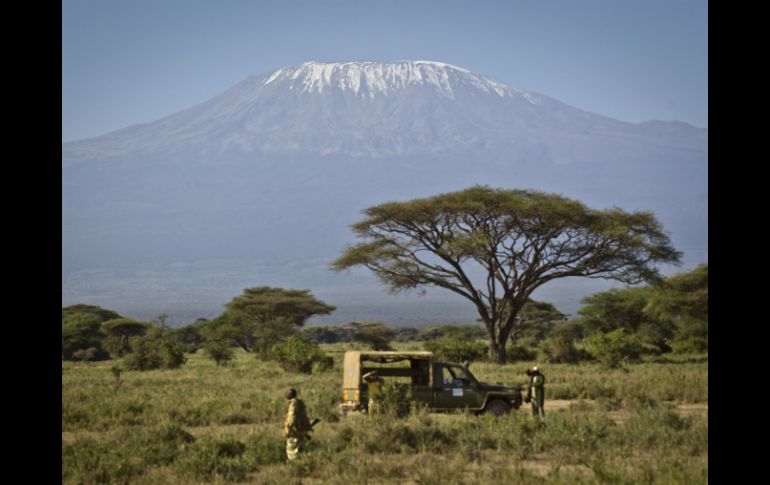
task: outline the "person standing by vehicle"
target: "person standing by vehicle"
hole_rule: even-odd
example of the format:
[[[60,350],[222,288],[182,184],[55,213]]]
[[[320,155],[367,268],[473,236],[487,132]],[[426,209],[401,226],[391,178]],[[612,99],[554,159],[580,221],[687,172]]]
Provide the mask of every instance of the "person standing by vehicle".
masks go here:
[[[375,370],[364,374],[363,379],[367,383],[368,403],[368,411],[369,415],[375,414],[379,412],[379,397],[382,385],[384,381]]]
[[[545,416],[544,407],[544,394],[545,376],[540,371],[538,367],[534,366],[526,371],[527,375],[531,378],[527,390],[527,396],[524,402],[531,403],[533,416],[540,416],[541,420],[544,420]]]
[[[304,402],[297,397],[297,392],[294,388],[290,388],[287,392],[286,397],[289,403],[283,430],[283,433],[287,440],[286,445],[287,458],[291,460],[295,459],[298,455],[304,442],[312,428],[306,410]]]

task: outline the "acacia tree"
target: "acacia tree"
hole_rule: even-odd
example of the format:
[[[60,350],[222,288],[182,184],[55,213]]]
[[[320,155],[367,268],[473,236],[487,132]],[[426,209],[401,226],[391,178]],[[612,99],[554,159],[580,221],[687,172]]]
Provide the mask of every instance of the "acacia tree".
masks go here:
[[[131,347],[129,341],[130,337],[145,335],[151,326],[146,323],[123,317],[106,321],[102,325],[102,330],[107,336],[107,341],[105,344],[108,350],[114,357],[120,357],[131,352]]]
[[[101,329],[101,324],[107,320],[120,318],[119,313],[93,305],[77,304],[62,308],[62,358],[68,360],[76,357],[78,353],[87,355],[91,354],[94,359],[106,359],[110,356],[104,351],[102,343],[105,336]]]
[[[362,343],[369,346],[373,350],[377,351],[386,350],[393,350],[389,343],[395,338],[396,330],[379,322],[362,321],[360,322],[350,322],[355,329],[353,336],[353,341]]]
[[[86,315],[98,318],[100,322],[104,322],[108,320],[122,318],[118,313],[111,310],[105,309],[98,306],[83,304],[76,304],[62,308],[62,319],[74,315]]]
[[[256,351],[260,357],[265,357],[270,347],[288,337],[304,324],[307,319],[315,315],[328,314],[335,310],[334,306],[328,305],[312,296],[309,290],[275,288],[265,287],[246,288],[243,294],[232,299],[225,307],[227,311],[222,315],[209,323],[204,331],[208,341],[220,341],[228,338],[248,352]]]
[[[369,268],[393,291],[430,286],[445,288],[471,301],[475,306],[488,333],[490,357],[500,364],[505,362],[506,344],[519,314],[534,290],[552,280],[569,277],[608,278],[631,284],[659,278],[654,263],[679,261],[680,253],[674,249],[660,224],[650,212],[626,212],[620,209],[592,210],[581,203],[558,195],[528,190],[505,190],[476,186],[462,191],[404,202],[391,202],[367,208],[364,212],[367,218],[351,226],[353,230],[364,241],[347,249],[332,265],[333,269],[340,270],[360,265]]]

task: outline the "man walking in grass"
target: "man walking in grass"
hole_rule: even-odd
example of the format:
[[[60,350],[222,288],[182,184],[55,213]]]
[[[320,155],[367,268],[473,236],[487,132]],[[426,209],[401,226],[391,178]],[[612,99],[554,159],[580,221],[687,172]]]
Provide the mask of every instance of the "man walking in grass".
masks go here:
[[[283,434],[287,438],[286,447],[287,458],[291,460],[295,459],[298,455],[303,444],[312,428],[303,401],[296,397],[298,392],[293,388],[290,388],[286,395],[289,404],[283,430]]]
[[[527,389],[526,403],[527,402],[532,404],[532,416],[540,416],[541,420],[544,420],[545,415],[544,410],[544,390],[545,378],[536,365],[526,371],[527,375],[531,378]]]

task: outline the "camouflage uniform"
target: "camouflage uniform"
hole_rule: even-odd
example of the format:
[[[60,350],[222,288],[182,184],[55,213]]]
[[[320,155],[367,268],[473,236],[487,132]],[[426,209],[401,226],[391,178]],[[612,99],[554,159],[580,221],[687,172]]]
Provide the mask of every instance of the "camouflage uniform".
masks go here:
[[[532,416],[540,416],[543,420],[545,416],[544,409],[544,391],[545,377],[538,371],[530,375],[530,382],[528,386],[527,401],[531,400],[532,408]]]
[[[306,440],[307,434],[311,429],[310,423],[307,415],[304,403],[298,398],[289,399],[289,404],[283,430],[283,434],[287,438],[286,447],[287,457],[290,461],[296,458],[304,441]]]

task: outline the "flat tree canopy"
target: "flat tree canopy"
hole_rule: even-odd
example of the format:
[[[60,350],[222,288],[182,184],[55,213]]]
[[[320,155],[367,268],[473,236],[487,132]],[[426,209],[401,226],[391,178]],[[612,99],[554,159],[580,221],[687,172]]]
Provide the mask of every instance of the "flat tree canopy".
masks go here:
[[[74,315],[91,315],[97,317],[101,322],[122,317],[119,314],[111,310],[105,309],[98,306],[83,304],[76,304],[62,308],[62,319]]]
[[[271,346],[285,339],[305,323],[307,319],[315,315],[328,314],[335,310],[334,306],[328,305],[312,296],[308,290],[285,289],[264,286],[244,289],[243,294],[236,297],[226,304],[226,312],[207,324],[203,332],[208,342],[228,340],[235,342],[248,352],[256,350],[263,358]]]
[[[293,325],[302,326],[307,319],[315,315],[328,314],[335,310],[334,306],[328,305],[317,299],[310,294],[310,290],[301,290],[264,287],[245,288],[243,294],[232,299],[226,306],[227,310],[240,314],[257,321],[268,321],[277,318],[287,318]]]
[[[558,195],[529,190],[506,190],[475,186],[466,190],[403,202],[391,202],[367,208],[364,212],[367,218],[351,226],[362,242],[349,248],[333,264],[333,269],[340,270],[360,265],[371,269],[393,291],[429,286],[445,288],[466,298],[474,304],[489,334],[490,356],[498,363],[505,362],[505,346],[521,310],[535,289],[554,279],[569,277],[607,278],[631,284],[659,278],[655,263],[678,263],[680,255],[672,246],[660,224],[650,212],[626,212],[620,209],[592,210],[581,203]]]

